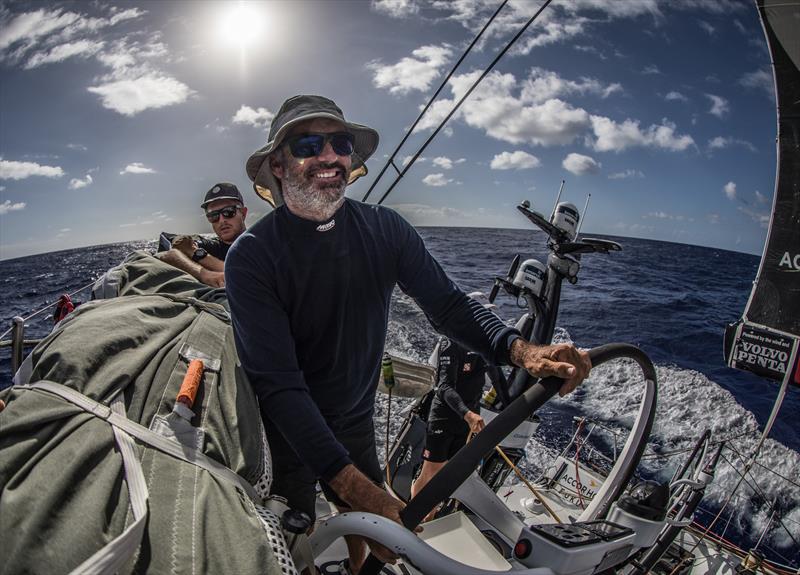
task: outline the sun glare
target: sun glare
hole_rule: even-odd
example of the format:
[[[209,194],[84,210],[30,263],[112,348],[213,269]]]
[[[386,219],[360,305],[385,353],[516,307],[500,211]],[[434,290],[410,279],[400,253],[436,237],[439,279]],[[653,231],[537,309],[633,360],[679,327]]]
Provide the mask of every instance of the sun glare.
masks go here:
[[[221,40],[226,43],[238,46],[243,48],[254,43],[264,33],[264,22],[265,16],[261,8],[264,4],[254,5],[248,2],[236,2],[230,6],[221,19],[219,31]]]

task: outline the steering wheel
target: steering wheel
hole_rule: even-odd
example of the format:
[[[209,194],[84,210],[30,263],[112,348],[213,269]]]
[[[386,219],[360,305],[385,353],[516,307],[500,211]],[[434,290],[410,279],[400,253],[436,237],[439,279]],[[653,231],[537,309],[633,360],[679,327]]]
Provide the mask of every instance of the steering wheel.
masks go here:
[[[462,484],[482,460],[489,455],[500,442],[530,415],[541,407],[558,392],[565,380],[555,377],[549,377],[540,380],[516,399],[455,455],[423,488],[400,513],[403,525],[412,531],[433,508],[451,495],[456,487]],[[645,353],[633,345],[615,343],[599,346],[588,351],[593,367],[617,358],[630,358],[637,362],[642,369],[645,380],[656,382],[655,367]],[[634,454],[620,474],[621,479],[609,494],[608,505],[619,497],[632,475],[646,446],[646,441],[640,441]],[[370,553],[361,570],[360,575],[378,575],[385,564]],[[649,434],[654,417],[655,403],[646,425],[644,440]]]

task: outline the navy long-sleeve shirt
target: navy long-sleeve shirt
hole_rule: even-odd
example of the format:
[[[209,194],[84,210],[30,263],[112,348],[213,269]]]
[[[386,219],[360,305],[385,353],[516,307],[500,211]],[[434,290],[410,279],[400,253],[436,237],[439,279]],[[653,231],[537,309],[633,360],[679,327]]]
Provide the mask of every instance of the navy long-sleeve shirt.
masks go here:
[[[346,452],[334,435],[373,415],[374,399],[386,333],[391,294],[396,284],[419,305],[435,329],[485,357],[492,364],[508,364],[510,343],[520,334],[458,289],[427,250],[415,229],[392,210],[347,199],[331,220],[322,224],[296,217],[284,205],[263,218],[238,238],[227,255],[225,269],[226,285],[239,357],[259,400],[262,414],[276,425],[302,461],[323,479],[329,480],[351,461]]]
[[[447,338],[441,338],[439,345],[436,393],[430,409],[428,421],[436,424],[437,428],[459,430],[465,426],[464,417],[468,411],[479,413],[480,400],[487,376],[495,387],[503,384],[499,367],[488,365],[481,355],[470,352]]]

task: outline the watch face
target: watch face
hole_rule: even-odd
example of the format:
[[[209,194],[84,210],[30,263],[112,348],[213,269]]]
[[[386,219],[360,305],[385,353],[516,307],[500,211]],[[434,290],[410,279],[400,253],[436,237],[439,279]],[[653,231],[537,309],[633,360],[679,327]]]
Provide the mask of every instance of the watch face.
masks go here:
[[[192,258],[194,261],[198,261],[204,258],[208,255],[208,253],[205,249],[201,248],[197,248],[194,253],[193,252]]]

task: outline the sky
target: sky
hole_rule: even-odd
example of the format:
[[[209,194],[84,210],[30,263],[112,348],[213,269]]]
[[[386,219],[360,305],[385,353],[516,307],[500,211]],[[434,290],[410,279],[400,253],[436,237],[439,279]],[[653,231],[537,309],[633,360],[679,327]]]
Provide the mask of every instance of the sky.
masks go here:
[[[375,127],[381,135],[380,146],[368,163],[370,174],[349,188],[347,195],[360,200],[418,114],[500,3],[496,0],[408,0],[267,2],[159,1],[113,2],[0,2],[0,260],[88,245],[158,237],[159,232],[211,232],[199,206],[205,192],[219,181],[234,182],[244,194],[251,223],[271,210],[253,192],[243,166],[249,154],[266,143],[270,123],[284,99],[299,93],[321,94],[336,100],[349,120]],[[581,233],[648,238],[761,254],[765,240],[774,190],[776,117],[769,55],[754,4],[737,0],[554,0],[475,90],[384,202],[416,225],[527,228],[531,224],[513,208],[524,199],[548,217],[563,179],[563,198],[582,209],[591,194]],[[541,5],[541,0],[510,1],[453,75],[394,162],[400,169],[505,45]],[[396,172],[390,168],[368,200],[375,203],[389,186]]]

